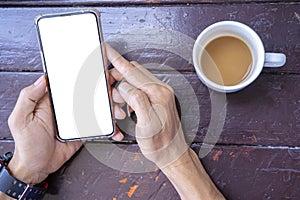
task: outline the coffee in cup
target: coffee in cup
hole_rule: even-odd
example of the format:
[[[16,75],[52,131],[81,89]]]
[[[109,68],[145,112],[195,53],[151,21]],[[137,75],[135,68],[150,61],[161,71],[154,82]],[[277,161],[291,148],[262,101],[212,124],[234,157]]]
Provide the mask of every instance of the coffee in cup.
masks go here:
[[[242,23],[230,21],[222,21],[214,24],[205,29],[196,40],[193,51],[193,61],[197,74],[202,82],[210,88],[220,92],[235,92],[247,86],[255,80],[262,70],[263,66],[268,67],[275,67],[284,66],[286,58],[284,54],[278,53],[265,53],[263,45],[258,35],[250,28]]]

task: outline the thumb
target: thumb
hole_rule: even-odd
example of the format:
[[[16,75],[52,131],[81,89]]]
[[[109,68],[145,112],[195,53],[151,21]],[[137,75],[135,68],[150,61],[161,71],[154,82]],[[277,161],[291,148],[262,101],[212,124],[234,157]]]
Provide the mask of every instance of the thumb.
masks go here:
[[[31,113],[33,112],[38,101],[44,96],[46,89],[46,85],[45,76],[43,75],[33,84],[25,88],[21,91],[19,96],[15,107],[13,112],[19,117],[26,117]]]

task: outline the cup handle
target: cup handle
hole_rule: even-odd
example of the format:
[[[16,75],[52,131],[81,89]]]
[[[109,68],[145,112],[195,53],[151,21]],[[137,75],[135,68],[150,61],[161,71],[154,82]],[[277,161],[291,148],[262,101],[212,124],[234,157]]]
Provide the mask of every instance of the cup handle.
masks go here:
[[[264,67],[279,67],[283,66],[286,62],[286,58],[285,54],[281,53],[265,53],[265,56]]]

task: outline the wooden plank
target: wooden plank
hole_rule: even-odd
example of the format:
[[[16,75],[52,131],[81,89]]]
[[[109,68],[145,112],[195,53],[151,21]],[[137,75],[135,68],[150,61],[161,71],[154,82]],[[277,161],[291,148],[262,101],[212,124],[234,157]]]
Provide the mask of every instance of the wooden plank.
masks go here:
[[[273,75],[264,73],[251,85],[247,88],[239,92],[226,95],[227,101],[227,113],[223,130],[217,143],[232,144],[267,145],[300,146],[300,137],[300,96],[299,92],[295,88],[300,88],[300,82],[299,75]],[[156,74],[158,78],[170,84],[175,90],[175,92],[181,103],[181,110],[184,129],[190,140],[193,135],[188,133],[198,133],[194,142],[202,142],[207,132],[211,116],[211,100],[207,88],[201,83],[196,74],[191,73],[185,74]],[[0,75],[0,98],[0,136],[3,138],[11,137],[7,125],[7,119],[14,105],[20,90],[24,87],[33,82],[41,73],[2,73]],[[130,135],[134,134],[133,126],[131,121],[125,121],[125,123],[117,123]],[[198,110],[196,105],[199,105],[200,119],[197,119]],[[134,137],[127,137],[127,140],[134,140]],[[196,99],[199,104],[195,103]],[[192,95],[194,91],[196,95]]]
[[[241,199],[245,200],[262,199],[297,199],[300,195],[300,191],[298,187],[300,183],[300,153],[299,149],[261,148],[230,146],[215,146],[211,152],[202,160],[203,165],[218,187],[228,199]],[[120,164],[125,167],[129,163],[134,164],[140,162],[134,157],[124,157],[125,154],[117,154],[114,152],[104,152],[105,156],[101,163],[85,148],[83,148],[79,154],[66,164],[56,173],[50,178],[50,187],[45,199],[135,199],[180,199],[177,193],[164,175],[157,169],[151,172],[145,173],[131,173],[113,168],[107,164],[110,160],[121,161]],[[13,142],[9,144],[0,142],[1,154],[12,149]],[[135,145],[119,145],[125,151],[138,152],[138,147]],[[199,145],[194,145],[193,148],[197,153],[200,147]],[[96,150],[103,144],[92,144]],[[136,188],[133,193],[129,192],[131,187]]]
[[[26,73],[0,73],[0,105],[1,103],[0,110],[0,122],[1,138],[11,138],[10,132],[7,123],[8,118],[12,110],[13,109],[21,89],[29,85],[34,82],[34,81],[38,76],[38,74]]]
[[[53,0],[44,0],[46,1],[39,0],[35,1],[29,0],[16,1],[18,0],[5,0],[0,2],[0,6],[56,6],[101,6],[105,5],[112,6],[125,5],[123,4],[130,5],[164,5],[169,4],[167,5],[190,4],[200,4],[207,3],[211,4],[230,3],[253,3],[282,2],[282,0],[243,0],[245,1],[239,0],[110,0],[112,1],[104,0],[65,0],[61,1]],[[297,0],[285,0],[285,2],[294,2]]]
[[[287,56],[287,63],[285,67],[273,69],[266,69],[265,72],[286,72],[299,73],[299,66],[298,57],[300,50],[300,38],[299,15],[300,3],[278,3],[274,4],[235,4],[179,6],[128,7],[96,7],[103,12],[102,20],[104,35],[107,40],[120,51],[126,54],[129,59],[162,64],[168,64],[177,70],[186,71],[194,71],[193,66],[188,64],[191,59],[191,54],[193,42],[202,30],[209,25],[220,20],[233,20],[242,22],[253,28],[261,37],[265,45],[267,51],[284,52]],[[55,7],[51,8],[1,8],[0,13],[0,25],[1,29],[0,36],[0,71],[40,71],[42,70],[39,52],[33,20],[36,15],[42,13],[51,13],[82,9],[85,7],[77,8],[68,8]],[[180,56],[188,57],[184,59]]]

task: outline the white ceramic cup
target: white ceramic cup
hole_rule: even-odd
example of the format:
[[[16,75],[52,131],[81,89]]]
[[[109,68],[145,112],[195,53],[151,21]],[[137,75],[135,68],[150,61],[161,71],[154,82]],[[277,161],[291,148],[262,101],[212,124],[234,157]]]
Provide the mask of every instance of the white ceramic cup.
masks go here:
[[[196,41],[193,48],[193,60],[194,66],[198,76],[203,83],[208,87],[219,92],[229,93],[238,91],[244,88],[253,82],[259,75],[264,67],[280,67],[284,65],[286,61],[286,56],[281,53],[265,53],[264,47],[262,42],[256,32],[246,25],[238,22],[232,21],[222,21],[211,25],[201,32]],[[236,85],[228,86],[221,85],[214,82],[207,78],[207,77],[203,72],[201,66],[200,58],[204,49],[208,43],[217,38],[221,37],[224,36],[232,36],[237,38],[241,40],[246,43],[249,48],[252,55],[252,66],[250,71],[246,78]]]

